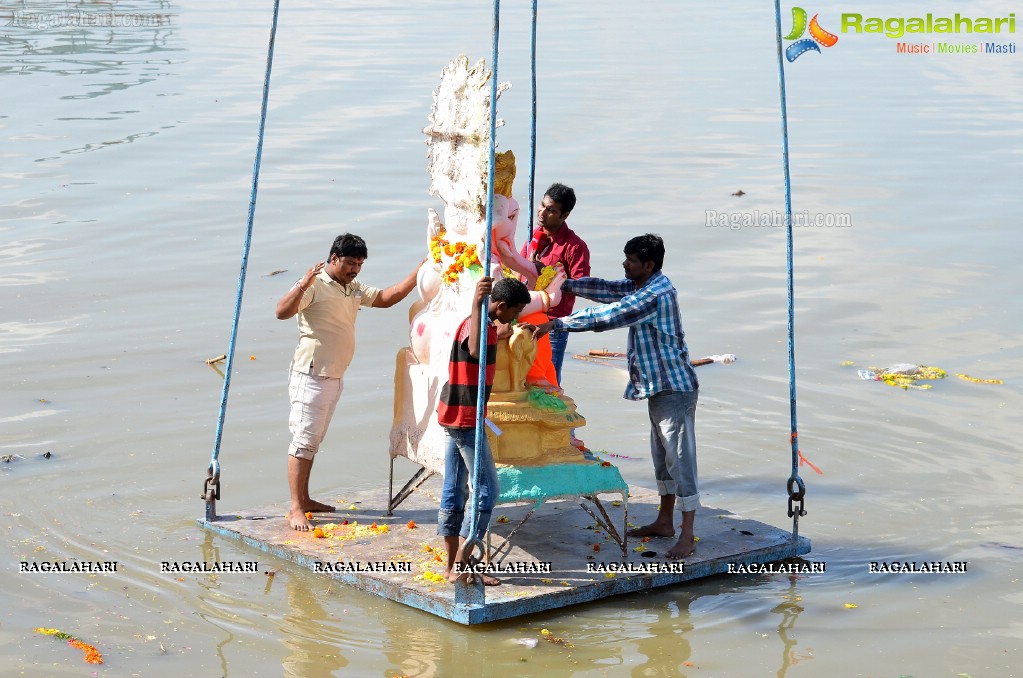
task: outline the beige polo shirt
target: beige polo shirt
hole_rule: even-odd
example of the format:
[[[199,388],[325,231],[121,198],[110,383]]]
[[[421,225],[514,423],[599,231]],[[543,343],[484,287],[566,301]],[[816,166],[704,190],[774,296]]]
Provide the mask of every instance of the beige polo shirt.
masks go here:
[[[381,290],[363,284],[357,280],[347,285],[342,285],[331,278],[325,271],[321,271],[303,295],[297,316],[299,335],[299,341],[293,359],[292,369],[299,372],[310,373],[315,375],[336,378],[341,378],[353,358],[355,347],[355,320],[360,306],[372,306]]]

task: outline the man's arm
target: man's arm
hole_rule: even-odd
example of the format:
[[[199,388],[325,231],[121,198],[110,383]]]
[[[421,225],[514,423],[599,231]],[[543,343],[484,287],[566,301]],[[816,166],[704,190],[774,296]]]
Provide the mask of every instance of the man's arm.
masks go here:
[[[491,293],[492,289],[492,278],[484,276],[478,282],[475,291],[472,309],[469,322],[468,349],[470,355],[473,359],[478,361],[480,358],[480,342],[481,308],[483,303]]]
[[[626,279],[613,281],[590,277],[566,280],[563,285],[562,290],[583,298],[602,303],[610,303],[619,301],[624,297],[635,292],[635,284],[631,281]]]
[[[312,284],[314,279],[322,270],[326,262],[321,261],[313,267],[308,270],[305,274],[278,302],[276,306],[276,318],[284,320],[294,317],[298,312],[304,294]]]
[[[642,291],[626,296],[619,301],[600,306],[581,309],[566,317],[552,320],[537,327],[533,337],[538,338],[554,329],[561,329],[572,332],[583,331],[605,331],[640,324],[656,315],[658,302],[657,295]]]
[[[388,308],[400,302],[415,288],[419,269],[426,260],[425,258],[405,279],[381,291],[373,301],[372,307],[377,308]]]

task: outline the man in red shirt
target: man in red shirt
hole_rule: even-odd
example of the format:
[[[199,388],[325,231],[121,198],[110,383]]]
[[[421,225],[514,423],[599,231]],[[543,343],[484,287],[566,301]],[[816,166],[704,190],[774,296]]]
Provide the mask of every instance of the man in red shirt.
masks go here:
[[[479,388],[481,309],[484,299],[489,295],[484,403],[488,400],[494,380],[498,331],[495,322],[503,325],[504,330],[516,319],[530,299],[528,288],[518,280],[504,278],[495,283],[487,276],[477,282],[471,315],[462,322],[455,334],[449,360],[448,381],[442,388],[437,410],[439,423],[446,431],[444,483],[438,516],[438,534],[444,538],[447,555],[447,573],[449,581],[454,582],[462,575],[457,566],[461,561],[461,548],[473,527],[464,509],[469,495],[468,481],[471,476],[476,484],[476,463],[482,464],[479,486],[471,488],[478,515],[474,538],[481,540],[486,533],[499,492],[497,473],[486,435],[482,439],[479,459],[475,451],[477,408]],[[500,583],[496,578],[483,575],[485,585],[496,585]]]
[[[570,280],[590,276],[590,254],[586,244],[568,225],[566,220],[576,203],[576,197],[573,189],[560,183],[554,183],[547,189],[537,213],[537,227],[531,241],[522,248],[522,255],[537,264],[538,271],[544,266],[554,266],[558,261],[562,263]],[[562,366],[567,345],[568,332],[551,332],[552,358],[559,384],[562,385]],[[564,317],[572,314],[576,296],[570,293],[563,293],[561,302],[549,310],[548,315],[551,319]]]

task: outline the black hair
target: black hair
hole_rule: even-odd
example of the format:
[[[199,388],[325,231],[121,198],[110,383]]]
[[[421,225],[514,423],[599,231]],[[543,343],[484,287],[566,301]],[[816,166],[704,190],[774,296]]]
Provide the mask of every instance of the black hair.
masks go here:
[[[560,183],[555,182],[545,191],[545,195],[553,201],[559,204],[563,214],[567,214],[571,212],[576,203],[576,195],[572,188]]]
[[[654,265],[654,272],[661,270],[665,252],[663,241],[658,235],[648,233],[644,235],[635,237],[629,240],[624,247],[624,253],[627,255],[635,255],[638,260],[642,263],[653,261]]]
[[[330,256],[359,258],[364,259],[368,258],[368,250],[365,241],[359,236],[348,233],[344,233],[335,239],[329,253],[328,260]]]
[[[518,280],[511,278],[502,278],[495,282],[492,288],[491,297],[491,301],[503,302],[508,306],[515,306],[527,304],[531,301],[529,291],[525,284]]]

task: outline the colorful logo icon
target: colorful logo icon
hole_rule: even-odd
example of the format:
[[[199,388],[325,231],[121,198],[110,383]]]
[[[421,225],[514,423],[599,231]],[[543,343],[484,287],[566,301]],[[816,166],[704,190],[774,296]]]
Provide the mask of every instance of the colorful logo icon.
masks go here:
[[[815,14],[807,27],[807,12],[800,7],[792,7],[792,31],[783,39],[796,41],[786,47],[785,55],[789,63],[793,62],[801,55],[808,51],[821,52],[819,45],[826,47],[832,47],[837,43],[838,37],[822,28],[817,21],[819,15]],[[799,39],[808,29],[811,38]]]

